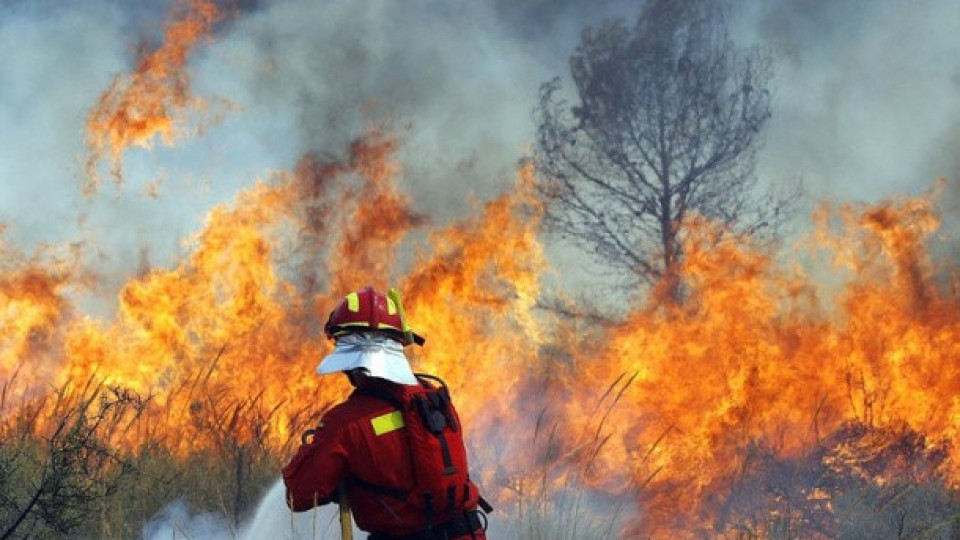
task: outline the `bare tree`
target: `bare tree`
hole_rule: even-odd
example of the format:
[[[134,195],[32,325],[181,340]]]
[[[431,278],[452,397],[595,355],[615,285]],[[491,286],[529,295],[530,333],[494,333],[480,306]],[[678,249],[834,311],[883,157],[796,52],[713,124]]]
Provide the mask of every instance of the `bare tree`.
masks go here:
[[[693,212],[724,223],[735,234],[773,233],[782,209],[794,196],[777,197],[759,192],[753,168],[762,130],[770,116],[770,59],[763,52],[739,50],[729,38],[724,10],[715,2],[704,0],[652,0],[643,7],[632,30],[621,18],[585,30],[569,65],[580,103],[572,106],[560,96],[558,78],[543,85],[537,113],[537,160],[540,191],[546,202],[546,222],[551,230],[570,240],[628,281],[650,285],[665,284],[675,300],[678,292],[676,278],[683,251],[684,220]]]

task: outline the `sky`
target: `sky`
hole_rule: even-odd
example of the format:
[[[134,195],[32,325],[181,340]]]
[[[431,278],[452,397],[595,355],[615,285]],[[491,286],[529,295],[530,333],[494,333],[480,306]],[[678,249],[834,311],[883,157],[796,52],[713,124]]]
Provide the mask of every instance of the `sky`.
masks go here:
[[[336,155],[369,124],[388,118],[402,130],[403,188],[436,225],[446,223],[511,186],[517,161],[529,154],[534,133],[533,112],[540,84],[559,76],[569,89],[567,62],[583,28],[609,17],[635,17],[641,1],[491,0],[473,2],[442,0],[236,0],[232,15],[192,51],[188,66],[193,95],[216,105],[198,133],[190,133],[169,146],[157,139],[150,149],[132,148],[123,157],[124,183],[102,185],[94,197],[81,196],[87,156],[85,122],[97,100],[117,76],[132,71],[139,44],[160,42],[169,1],[88,0],[68,3],[49,0],[0,0],[0,223],[6,224],[5,242],[29,253],[40,245],[78,244],[121,284],[147,258],[152,265],[172,265],[183,253],[184,239],[200,228],[209,209],[274,171],[290,170],[305,151]],[[745,46],[764,46],[774,56],[773,108],[757,170],[768,186],[802,181],[809,200],[870,201],[928,191],[939,176],[955,180],[960,172],[960,62],[960,2],[943,0],[752,0],[735,3],[730,22],[734,38]],[[557,262],[588,269],[581,258],[553,250]],[[956,207],[960,190],[949,187],[947,201]]]

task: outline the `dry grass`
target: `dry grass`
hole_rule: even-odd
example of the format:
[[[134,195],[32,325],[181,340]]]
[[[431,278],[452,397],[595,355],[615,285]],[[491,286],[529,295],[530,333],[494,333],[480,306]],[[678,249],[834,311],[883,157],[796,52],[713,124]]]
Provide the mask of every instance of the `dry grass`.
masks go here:
[[[91,381],[81,385],[67,385],[41,398],[18,405],[17,412],[0,420],[0,540],[44,538],[130,539],[140,537],[146,524],[172,501],[181,500],[192,513],[222,516],[223,537],[236,537],[240,523],[249,518],[264,492],[277,480],[279,468],[290,452],[269,449],[265,437],[235,437],[235,433],[262,433],[274,409],[253,396],[239,402],[207,393],[202,421],[210,422],[209,440],[196,451],[178,455],[158,440],[129,450],[117,445],[134,429],[149,400]],[[829,538],[839,540],[960,540],[960,495],[938,479],[895,479],[884,484],[825,473],[816,460],[804,463],[778,459],[763,461],[752,483],[746,479],[731,490],[724,518],[711,540],[807,540]],[[530,445],[533,465],[513,480],[513,499],[491,516],[491,540],[607,540],[620,537],[624,521],[636,522],[634,497],[613,497],[589,488],[596,473],[590,467],[610,436],[604,422],[633,380],[625,374],[616,380],[599,398],[591,428],[572,444],[544,409],[536,420]],[[829,503],[811,502],[810,493],[829,486]],[[642,483],[624,487],[634,495],[646,487]],[[187,531],[178,531],[177,539],[190,540]]]
[[[49,393],[6,408],[0,402],[0,410],[10,410],[0,423],[0,538],[81,538],[126,539],[138,537],[143,526],[169,502],[182,497],[193,508],[222,514],[235,526],[247,515],[268,484],[277,478],[281,457],[265,445],[265,437],[248,437],[249,431],[262,430],[275,408],[266,408],[256,396],[239,401],[224,399],[206,402],[209,415],[197,419],[205,422],[228,421],[221,429],[209,429],[209,440],[195,452],[176,454],[166,444],[143,436],[151,427],[143,425],[143,414],[151,400],[90,379],[83,384],[68,383]],[[133,433],[138,444],[136,448],[127,447]],[[3,396],[14,395],[8,385],[4,386]]]

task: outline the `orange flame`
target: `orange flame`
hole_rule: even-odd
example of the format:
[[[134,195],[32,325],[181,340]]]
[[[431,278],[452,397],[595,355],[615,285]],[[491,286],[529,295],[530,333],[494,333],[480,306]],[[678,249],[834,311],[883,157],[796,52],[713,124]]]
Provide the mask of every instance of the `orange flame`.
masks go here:
[[[87,179],[84,188],[85,195],[93,195],[100,182],[97,168],[102,158],[109,154],[112,163],[111,173],[117,185],[122,183],[122,157],[127,148],[133,146],[150,147],[156,135],[169,145],[179,133],[182,121],[177,117],[189,109],[201,110],[207,106],[205,102],[192,96],[186,64],[197,42],[209,36],[213,26],[223,18],[212,0],[179,0],[171,12],[171,22],[167,23],[163,45],[154,51],[142,54],[133,73],[116,77],[110,87],[102,94],[87,121],[88,141],[90,155],[87,161]]]
[[[84,284],[85,279],[77,270],[77,253],[72,253],[65,257],[56,256],[43,249],[30,258],[5,243],[0,229],[0,331],[0,418],[28,396],[13,389],[17,388],[36,388],[52,382],[55,378],[60,357],[59,347],[62,341],[62,329],[71,312],[65,289],[72,283]]]
[[[816,246],[831,249],[837,263],[855,271],[837,296],[836,307],[818,305],[818,288],[800,271],[787,272],[773,263],[772,256],[736,243],[710,223],[694,219],[686,244],[684,273],[691,297],[684,308],[667,311],[636,310],[605,338],[609,344],[581,363],[578,399],[566,404],[565,416],[575,426],[590,426],[592,406],[609,381],[623,374],[634,378],[604,421],[611,437],[591,467],[593,484],[609,489],[639,488],[645,518],[629,534],[642,532],[655,538],[695,538],[698,530],[718,533],[714,502],[723,498],[745,466],[749,448],[758,442],[787,458],[812,450],[847,421],[888,428],[903,424],[925,435],[933,448],[952,440],[957,431],[960,376],[950,367],[960,351],[960,311],[956,292],[937,287],[931,279],[935,272],[924,245],[939,223],[927,198],[864,208],[847,205],[835,211],[821,210]],[[957,449],[950,448],[949,477],[957,481]]]
[[[357,274],[355,265],[373,258],[353,245],[359,230],[373,231],[371,220],[351,219],[351,200],[366,200],[366,193],[374,193],[372,203],[404,205],[404,199],[392,190],[392,176],[382,175],[395,142],[372,135],[369,141],[356,143],[347,162],[321,164],[308,157],[293,174],[279,176],[269,183],[262,182],[240,194],[233,206],[220,206],[211,211],[205,229],[193,239],[192,255],[173,271],[154,270],[128,284],[120,293],[119,320],[107,326],[87,320],[71,326],[67,339],[67,364],[63,373],[74,381],[98,373],[112,383],[151,396],[158,410],[148,412],[163,416],[155,435],[182,452],[190,451],[207,439],[200,431],[211,427],[200,421],[206,409],[215,410],[218,401],[243,403],[253,397],[277,418],[269,418],[268,443],[278,448],[288,443],[295,415],[343,397],[346,386],[334,383],[317,387],[312,371],[327,346],[315,333],[319,321],[311,296],[304,296],[293,279],[305,279],[293,274],[311,262],[322,240],[340,235],[343,240],[331,248],[331,276],[342,281]],[[394,221],[382,221],[384,248],[405,230]],[[362,179],[356,188],[348,187],[351,174]],[[399,210],[386,212],[390,216],[415,215]],[[343,293],[339,291],[323,297],[329,302]],[[352,258],[347,254],[351,248],[361,255]]]

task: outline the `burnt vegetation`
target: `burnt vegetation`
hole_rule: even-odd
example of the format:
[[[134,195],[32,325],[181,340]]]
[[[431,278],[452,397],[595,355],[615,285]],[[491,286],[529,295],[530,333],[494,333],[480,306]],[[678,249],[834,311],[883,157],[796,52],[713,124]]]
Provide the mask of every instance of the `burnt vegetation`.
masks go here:
[[[173,394],[205,396],[191,400],[189,414],[199,433],[189,440],[171,439],[156,423],[161,408],[147,396],[91,378],[83,384],[68,382],[47,395],[17,406],[14,414],[4,417],[0,430],[0,539],[64,538],[135,538],[172,502],[180,500],[190,509],[224,516],[224,524],[235,529],[250,512],[268,485],[272,483],[288,450],[268,443],[270,421],[280,404],[267,404],[259,393],[238,400],[219,393],[215,387],[198,380]],[[2,389],[9,392],[11,381]]]
[[[731,488],[721,502],[715,525],[718,533],[725,533],[725,538],[806,539],[865,540],[870,539],[922,539],[953,540],[960,534],[960,495],[948,485],[946,472],[942,469],[950,447],[944,442],[928,441],[922,434],[904,425],[882,428],[849,421],[804,455],[791,460],[783,458],[770,448],[755,442],[745,452],[741,476],[731,482]]]
[[[116,495],[124,477],[134,472],[128,457],[117,450],[115,443],[127,431],[144,405],[135,395],[88,380],[85,385],[66,384],[53,394],[22,407],[16,415],[3,421],[0,445],[0,523],[0,539],[69,536],[87,522],[90,510],[100,501]]]
[[[663,286],[673,300],[680,300],[681,285],[677,282],[687,219],[696,214],[721,222],[731,234],[773,239],[798,192],[776,195],[760,186],[754,172],[755,159],[770,112],[770,58],[760,50],[739,50],[726,31],[724,11],[711,2],[685,1],[653,1],[644,6],[634,26],[623,20],[607,21],[597,28],[587,28],[570,62],[570,74],[575,87],[572,104],[557,78],[543,85],[537,112],[536,161],[539,173],[539,191],[545,202],[547,228],[594,257],[601,268],[628,285]]]

